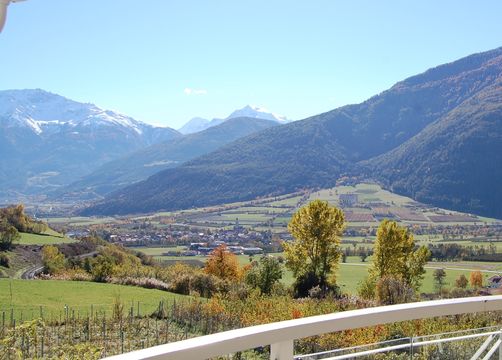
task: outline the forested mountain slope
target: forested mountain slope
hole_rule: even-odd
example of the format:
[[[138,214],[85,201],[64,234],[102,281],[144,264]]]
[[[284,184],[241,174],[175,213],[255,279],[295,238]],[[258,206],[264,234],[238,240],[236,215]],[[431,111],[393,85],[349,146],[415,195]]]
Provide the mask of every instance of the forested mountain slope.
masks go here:
[[[244,138],[214,152],[186,163],[178,168],[165,170],[144,181],[114,193],[103,201],[85,210],[86,214],[110,214],[144,212],[202,206],[249,199],[274,193],[284,193],[307,187],[332,187],[341,174],[348,173],[357,175],[365,174],[374,178],[386,178],[384,162],[381,166],[374,165],[374,171],[369,173],[365,166],[372,163],[365,161],[385,154],[412,139],[433,123],[449,117],[462,124],[468,119],[474,122],[483,120],[484,102],[491,103],[499,101],[494,97],[486,98],[484,94],[496,93],[502,71],[502,47],[488,52],[473,55],[432,69],[398,83],[388,90],[360,104],[347,106],[297,122],[274,128]],[[466,177],[463,194],[459,191],[460,200],[450,201],[454,209],[457,205],[465,211],[470,209],[493,215],[491,205],[483,202],[487,197],[471,197],[470,189],[477,186],[476,179]],[[473,149],[466,147],[477,155],[463,158],[472,165],[477,161],[492,161],[495,167],[499,158],[492,153],[493,146],[478,147],[472,142]],[[429,130],[417,140],[425,144],[419,149],[426,154],[413,153],[418,162],[426,159],[434,144],[425,141],[432,136]],[[434,167],[435,174],[425,177],[428,181],[443,182],[449,176],[446,168]],[[484,134],[487,138],[500,136],[500,124],[495,122],[487,127],[480,127],[479,131],[488,131],[494,135]],[[466,110],[465,101],[479,101],[481,105],[471,108],[472,112],[462,116]],[[468,136],[469,127],[461,128],[459,136]],[[426,197],[434,202],[441,198],[441,193]],[[493,181],[502,182],[495,172]],[[464,207],[472,201],[477,207]],[[412,194],[419,194],[421,189],[415,188]],[[493,176],[489,173],[478,176]],[[440,186],[433,191],[441,191]],[[459,176],[466,176],[459,171]]]
[[[58,192],[59,196],[71,194],[75,196],[99,196],[133,183],[145,179],[159,171],[177,166],[184,162],[217,149],[222,146],[247,135],[278,125],[275,121],[252,118],[233,118],[217,126],[209,128],[203,131],[187,135],[145,148],[124,157],[104,164],[95,171]]]

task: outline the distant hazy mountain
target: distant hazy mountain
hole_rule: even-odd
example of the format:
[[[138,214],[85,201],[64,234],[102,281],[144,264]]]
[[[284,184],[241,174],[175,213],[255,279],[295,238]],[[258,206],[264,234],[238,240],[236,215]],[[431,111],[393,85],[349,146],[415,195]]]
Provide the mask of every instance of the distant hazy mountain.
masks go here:
[[[222,146],[242,137],[278,125],[275,121],[252,118],[239,117],[230,119],[221,124],[199,132],[154,145],[138,151],[119,159],[106,163],[90,174],[59,191],[58,195],[89,198],[103,195],[109,192],[144,179],[153,174],[165,169],[177,166],[200,155],[206,154],[217,149]]]
[[[502,73],[502,47],[492,51],[473,55],[454,62],[434,68],[398,83],[388,90],[360,104],[347,106],[304,120],[269,129],[236,141],[214,152],[188,162],[176,168],[165,170],[152,176],[148,179],[116,192],[103,201],[86,210],[86,214],[103,214],[134,213],[195,207],[249,199],[264,195],[286,193],[303,188],[334,186],[338,178],[345,174],[371,177],[381,180],[404,193],[440,205],[448,204],[454,209],[501,217],[502,183],[500,104]]]
[[[274,121],[281,123],[285,123],[289,122],[285,116],[277,114],[270,112],[266,109],[261,107],[247,105],[244,108],[236,110],[227,117],[226,120],[233,118],[240,117],[245,117],[256,118]]]
[[[230,119],[244,117],[261,119],[273,121],[283,124],[290,121],[284,116],[273,113],[264,108],[255,106],[248,105],[243,108],[233,111],[229,116],[224,119],[213,118],[211,121],[206,119],[198,117],[192,119],[177,131],[183,134],[189,134],[204,130],[214,126],[217,126]]]
[[[190,134],[205,130],[209,127],[210,120],[198,117],[195,117],[190,120],[180,128],[177,130],[182,134]]]
[[[10,192],[35,193],[43,193],[49,189],[68,183],[93,170],[103,163],[152,144],[181,136],[177,131],[169,128],[155,127],[109,110],[103,110],[92,104],[81,103],[41,90],[9,90],[0,92],[0,149],[1,153],[0,164],[0,196]]]

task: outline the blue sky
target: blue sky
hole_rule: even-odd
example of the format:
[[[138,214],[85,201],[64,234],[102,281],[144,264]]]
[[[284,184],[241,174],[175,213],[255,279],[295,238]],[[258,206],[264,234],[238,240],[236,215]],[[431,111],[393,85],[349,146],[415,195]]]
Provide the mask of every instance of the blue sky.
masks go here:
[[[247,104],[260,105],[293,119],[301,119],[350,103],[357,103],[388,88],[398,81],[437,65],[474,53],[502,46],[502,2],[498,0],[475,1],[451,0],[328,1],[234,0],[31,0],[9,5],[9,18],[0,39],[0,89],[25,88],[42,88],[79,101],[89,102],[130,115],[140,120],[177,128],[192,117],[222,117]]]

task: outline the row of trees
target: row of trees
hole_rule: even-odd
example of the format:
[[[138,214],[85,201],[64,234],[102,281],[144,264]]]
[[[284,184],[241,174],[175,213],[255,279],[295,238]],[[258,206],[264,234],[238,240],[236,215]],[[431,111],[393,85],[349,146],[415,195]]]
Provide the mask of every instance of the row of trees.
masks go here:
[[[345,227],[345,220],[342,210],[331,206],[325,201],[315,200],[294,214],[288,228],[295,239],[292,243],[284,243],[286,265],[293,273],[296,280],[294,286],[295,297],[306,297],[313,288],[318,287],[322,294],[337,293],[338,289],[336,282],[336,271],[342,255],[341,246],[341,236]],[[414,295],[419,289],[425,273],[424,267],[430,256],[430,252],[425,246],[417,247],[412,234],[405,228],[399,226],[395,221],[383,220],[377,231],[377,236],[373,252],[373,261],[369,269],[368,275],[361,285],[360,295],[369,299],[376,298],[385,303],[392,303],[406,300]]]
[[[497,253],[496,244],[490,243],[486,246],[481,245],[469,246],[464,246],[454,243],[442,243],[440,244],[429,244],[429,249],[431,252],[431,258],[441,261],[468,260],[485,257],[488,262],[490,258],[496,259],[492,261],[502,261],[501,255]]]

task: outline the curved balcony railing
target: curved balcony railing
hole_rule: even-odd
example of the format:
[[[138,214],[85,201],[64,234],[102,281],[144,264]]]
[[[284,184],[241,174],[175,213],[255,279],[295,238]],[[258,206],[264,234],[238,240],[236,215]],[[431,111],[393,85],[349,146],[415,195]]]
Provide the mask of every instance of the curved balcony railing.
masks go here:
[[[194,338],[186,340],[153,347],[107,358],[115,360],[150,359],[154,360],[167,359],[173,360],[204,359],[225,355],[263,346],[270,345],[270,359],[283,360],[294,358],[294,340],[322,334],[397,322],[460,314],[502,310],[502,295],[429,301],[361,309],[285,321],[243,328]],[[500,347],[500,339],[495,349],[502,355]]]

